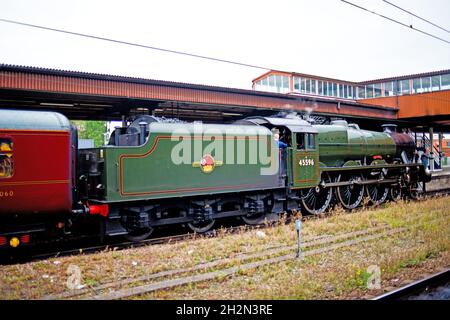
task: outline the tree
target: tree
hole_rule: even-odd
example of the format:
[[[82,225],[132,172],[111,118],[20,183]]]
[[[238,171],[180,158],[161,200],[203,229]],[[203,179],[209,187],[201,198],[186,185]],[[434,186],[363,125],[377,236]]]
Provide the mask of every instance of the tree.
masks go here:
[[[82,139],[93,139],[95,144],[95,148],[104,145],[104,135],[106,132],[106,121],[71,121],[71,123],[77,127],[78,131],[78,137]]]

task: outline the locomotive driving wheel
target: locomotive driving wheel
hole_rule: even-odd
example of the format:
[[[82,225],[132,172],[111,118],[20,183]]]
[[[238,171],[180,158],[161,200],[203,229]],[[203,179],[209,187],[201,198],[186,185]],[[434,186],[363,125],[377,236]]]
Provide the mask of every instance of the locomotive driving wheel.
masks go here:
[[[377,206],[385,202],[389,193],[389,189],[387,185],[385,184],[372,184],[366,186],[367,194],[369,198],[370,204],[374,206]],[[379,179],[383,179],[383,175],[384,174],[380,173],[375,176]]]
[[[331,182],[331,179],[328,174],[325,173],[321,182],[318,186],[312,188],[306,189],[302,189],[300,192],[301,199],[300,202],[301,208],[305,210],[308,214],[319,215],[326,211],[329,207],[332,199],[332,188],[328,187],[323,187],[322,184]]]
[[[402,197],[402,189],[400,185],[395,185],[397,186],[391,186],[389,189],[389,198],[390,200],[395,202],[399,201]]]
[[[358,184],[363,178],[361,174],[353,173],[346,173],[344,174],[340,174],[337,179],[337,182],[350,182],[351,184],[343,186],[338,186],[336,189],[336,193],[340,203],[345,209],[350,210],[357,208],[361,203],[363,199],[364,193],[364,187],[362,184]]]
[[[410,184],[408,189],[410,197],[415,200],[418,200],[422,198],[425,194],[425,186],[424,188],[425,183],[420,181],[417,181]]]

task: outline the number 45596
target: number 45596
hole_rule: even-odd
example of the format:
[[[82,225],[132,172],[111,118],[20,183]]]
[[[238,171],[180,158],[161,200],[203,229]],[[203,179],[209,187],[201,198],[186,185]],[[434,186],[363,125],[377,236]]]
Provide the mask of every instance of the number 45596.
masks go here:
[[[299,161],[299,165],[301,166],[305,166],[314,165],[315,163],[314,159],[304,158],[306,159],[300,159]]]

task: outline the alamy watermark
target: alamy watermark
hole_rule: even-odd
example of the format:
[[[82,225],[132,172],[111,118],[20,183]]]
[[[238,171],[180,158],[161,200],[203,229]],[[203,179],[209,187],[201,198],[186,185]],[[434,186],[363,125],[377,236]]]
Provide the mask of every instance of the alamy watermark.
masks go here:
[[[278,173],[279,163],[279,156],[278,141],[273,140],[273,136],[265,127],[253,126],[244,126],[204,125],[200,122],[196,122],[191,126],[187,126],[181,127],[173,131],[171,135],[171,141],[179,142],[172,148],[171,155],[171,160],[175,165],[188,164],[201,167],[204,172],[211,172],[215,166],[240,164],[260,165],[260,175],[273,175]]]

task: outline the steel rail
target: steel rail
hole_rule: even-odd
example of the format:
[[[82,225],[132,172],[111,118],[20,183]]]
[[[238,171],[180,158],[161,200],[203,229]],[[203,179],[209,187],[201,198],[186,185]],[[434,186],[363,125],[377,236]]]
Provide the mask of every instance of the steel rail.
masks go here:
[[[260,251],[254,252],[248,252],[239,254],[235,257],[220,258],[209,262],[205,262],[189,267],[161,271],[153,274],[149,274],[134,278],[127,278],[122,280],[107,282],[92,288],[85,288],[80,290],[65,292],[61,294],[49,295],[42,298],[43,300],[47,300],[69,298],[82,295],[91,292],[92,290],[97,291],[119,286],[127,285],[138,282],[147,281],[159,278],[181,274],[189,272],[201,271],[232,262],[240,261],[238,262],[265,257],[282,253],[296,248],[296,245],[278,245],[276,246],[271,246]],[[343,232],[335,235],[321,236],[317,236],[307,240],[302,244],[302,248],[307,248],[321,245],[334,243],[352,238],[369,235],[381,231],[389,229],[387,225],[349,232]]]
[[[153,292],[157,290],[166,289],[187,284],[200,282],[208,280],[212,280],[218,277],[225,277],[233,275],[240,272],[282,262],[296,259],[295,253],[291,253],[284,255],[247,263],[225,269],[183,277],[165,280],[158,282],[143,285],[95,295],[89,297],[89,299],[96,300],[106,300],[121,299]],[[373,240],[392,235],[397,233],[404,232],[407,228],[398,228],[392,230],[350,240],[311,250],[304,252],[303,257],[321,254],[350,246],[364,242]]]
[[[450,268],[433,275],[420,280],[416,281],[405,286],[374,298],[371,300],[397,300],[404,299],[408,297],[426,290],[429,288],[433,288],[446,283],[450,282]]]

